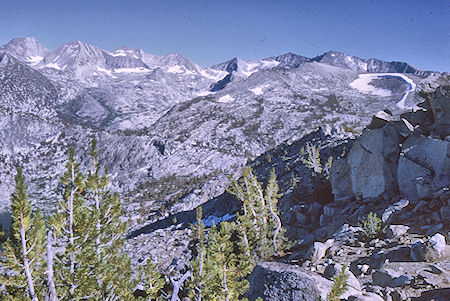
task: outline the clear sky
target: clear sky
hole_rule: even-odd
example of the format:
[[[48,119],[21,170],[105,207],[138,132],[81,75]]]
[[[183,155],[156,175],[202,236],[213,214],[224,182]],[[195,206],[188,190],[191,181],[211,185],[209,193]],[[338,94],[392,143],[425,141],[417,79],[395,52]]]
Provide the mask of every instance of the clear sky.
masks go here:
[[[427,70],[450,71],[450,0],[414,0],[408,1],[396,0],[312,1],[292,0],[220,0],[109,0],[105,1],[91,0],[28,0],[2,0],[0,7],[0,44],[6,43],[13,37],[33,36],[52,51],[65,42],[80,40],[108,50],[124,46],[139,48],[154,54],[179,53],[197,63],[206,66],[224,61],[233,57],[248,59],[261,58],[291,52],[311,57],[332,49],[363,58],[373,57],[390,61],[395,60],[405,61],[421,69]]]

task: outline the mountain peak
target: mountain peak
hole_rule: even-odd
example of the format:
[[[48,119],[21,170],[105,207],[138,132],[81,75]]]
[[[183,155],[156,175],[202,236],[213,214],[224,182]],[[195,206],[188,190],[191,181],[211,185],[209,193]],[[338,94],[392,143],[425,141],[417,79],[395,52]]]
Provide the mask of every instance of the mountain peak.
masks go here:
[[[78,40],[77,41],[69,42],[64,44],[60,47],[45,57],[45,64],[51,64],[51,67],[58,69],[74,68],[78,66],[94,64],[104,64],[104,51],[99,48],[83,42]]]
[[[38,42],[35,38],[31,37],[25,37],[23,38],[15,38],[11,39],[8,43],[0,47],[0,52],[6,52],[20,60],[29,63],[33,64],[38,62],[43,59],[43,57],[49,53],[49,50],[45,46]]]
[[[222,63],[211,66],[211,69],[221,70],[225,71],[229,73],[236,71],[237,71],[240,59],[237,57],[235,57],[231,59]]]
[[[268,58],[279,62],[281,64],[278,66],[285,68],[296,68],[301,64],[310,60],[310,58],[295,54],[296,53],[289,52],[284,54]]]

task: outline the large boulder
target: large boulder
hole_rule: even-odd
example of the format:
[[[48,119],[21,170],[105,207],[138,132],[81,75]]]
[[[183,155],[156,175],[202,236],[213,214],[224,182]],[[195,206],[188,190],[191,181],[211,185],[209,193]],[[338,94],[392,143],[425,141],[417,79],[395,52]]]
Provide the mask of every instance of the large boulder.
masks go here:
[[[403,122],[405,120],[416,128],[422,133],[429,133],[429,128],[434,124],[434,118],[429,99],[432,96],[426,95],[427,100],[417,105],[418,109],[412,111],[406,112],[400,115],[400,118]]]
[[[411,200],[415,200],[432,197],[433,192],[448,185],[448,181],[450,174],[450,159],[449,142],[418,135],[411,135],[403,144],[400,158],[398,164],[398,184],[400,192],[406,197]]]
[[[264,262],[257,265],[249,277],[250,285],[249,289],[245,296],[251,301],[255,300],[260,296],[266,301],[290,301],[295,300],[316,301],[320,298],[325,301],[333,286],[333,282],[314,272],[298,266],[274,262]],[[348,282],[349,286],[341,298],[346,299],[352,296],[362,296],[361,285],[355,276],[347,268],[346,273],[349,277]],[[338,269],[342,269],[341,265]]]
[[[433,236],[426,242],[424,243],[420,240],[414,243],[411,247],[410,252],[410,256],[413,260],[418,261],[437,261],[449,256],[450,247],[446,245],[445,237],[442,234],[438,233]]]
[[[402,274],[396,271],[389,269],[383,269],[385,270],[375,271],[372,275],[373,283],[376,285],[383,287],[404,287],[413,283],[414,279],[412,276],[406,274]]]
[[[334,239],[328,239],[325,243],[319,242],[314,242],[313,244],[307,252],[305,256],[313,262],[316,262],[325,257],[327,251],[334,243]]]
[[[400,150],[399,145],[399,138],[397,130],[388,123],[385,127],[368,130],[355,142],[347,157],[332,166],[330,174],[330,180],[332,187],[333,194],[339,198],[345,197],[349,192],[349,180],[351,184],[351,194],[356,197],[369,198],[381,196],[388,198],[394,195],[397,188],[397,164]]]
[[[434,117],[434,126],[438,134],[443,138],[450,135],[450,86],[440,86],[431,96],[430,101],[431,109],[433,113]]]
[[[253,301],[260,297],[267,301],[289,301],[294,300],[317,301],[320,297],[325,301],[327,293],[331,290],[332,282],[321,276],[303,268],[296,266],[281,263],[271,262],[265,262],[257,265],[249,277],[250,287],[246,295],[249,300]]]

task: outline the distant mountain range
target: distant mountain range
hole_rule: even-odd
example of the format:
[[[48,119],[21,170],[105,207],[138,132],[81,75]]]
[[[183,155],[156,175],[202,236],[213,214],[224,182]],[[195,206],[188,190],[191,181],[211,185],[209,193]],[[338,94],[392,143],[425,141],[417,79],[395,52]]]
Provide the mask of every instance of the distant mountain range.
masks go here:
[[[1,202],[0,213],[8,211],[9,197],[12,189],[14,166],[21,164],[30,183],[30,192],[39,207],[49,211],[53,205],[48,200],[55,199],[59,176],[63,170],[69,145],[75,145],[78,154],[84,158],[90,141],[94,135],[98,138],[103,164],[109,169],[114,190],[121,192],[126,202],[127,215],[135,224],[144,215],[139,210],[144,204],[150,215],[164,207],[173,212],[189,210],[223,192],[228,182],[227,175],[235,173],[249,160],[282,143],[294,141],[320,126],[334,135],[350,136],[367,125],[374,113],[387,108],[395,115],[412,108],[423,99],[415,92],[449,78],[447,73],[419,70],[406,63],[359,58],[331,51],[311,59],[291,53],[257,60],[234,59],[204,68],[177,54],[160,56],[149,54],[139,49],[124,48],[108,51],[79,41],[67,43],[52,52],[33,38],[16,38],[0,47],[0,194]],[[167,190],[165,195],[160,195],[161,185]]]

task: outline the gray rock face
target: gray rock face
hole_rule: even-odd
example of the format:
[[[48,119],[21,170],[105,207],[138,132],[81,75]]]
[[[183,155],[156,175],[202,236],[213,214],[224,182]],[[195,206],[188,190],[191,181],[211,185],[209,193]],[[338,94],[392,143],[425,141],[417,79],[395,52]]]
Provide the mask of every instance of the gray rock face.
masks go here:
[[[377,197],[383,194],[389,195],[393,195],[396,188],[396,171],[399,149],[397,132],[391,127],[388,126],[381,129],[375,129],[368,131],[360,137],[359,141],[353,146],[348,156],[347,161],[351,169],[352,189],[355,196],[361,196],[364,198]]]
[[[350,175],[352,194],[357,197],[368,198],[383,195],[388,197],[392,195],[396,189],[397,165],[399,150],[399,140],[397,132],[393,127],[388,125],[382,128],[369,130],[364,133],[353,146],[348,155],[345,161],[338,161],[336,168],[333,164],[330,175],[333,193],[339,197],[343,197],[349,193],[349,180],[348,173]]]
[[[246,297],[253,301],[260,297],[267,301],[287,301],[298,300],[315,301],[320,297],[324,300],[328,291],[331,290],[332,282],[308,270],[295,266],[280,263],[266,262],[257,265],[252,273],[249,277],[250,287]]]
[[[450,135],[450,86],[440,86],[432,95],[430,101],[431,108],[433,112],[434,118],[434,123],[437,131],[441,137],[445,137]]]
[[[399,160],[398,167],[398,183],[400,192],[406,197],[412,200],[416,200],[424,198],[431,197],[433,192],[448,185],[448,180],[450,176],[450,159],[449,142],[412,134],[405,142],[402,147],[402,153]]]
[[[347,158],[341,158],[334,161],[332,167],[330,171],[330,181],[332,189],[334,195],[336,200],[344,199],[349,198],[353,196],[352,184],[351,179],[351,171],[349,166],[347,162]]]

